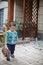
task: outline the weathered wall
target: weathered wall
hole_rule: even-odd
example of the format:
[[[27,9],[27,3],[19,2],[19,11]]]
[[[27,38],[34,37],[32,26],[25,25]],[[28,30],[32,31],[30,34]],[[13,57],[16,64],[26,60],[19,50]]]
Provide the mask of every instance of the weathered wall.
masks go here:
[[[38,19],[38,32],[41,39],[43,39],[43,0],[40,0],[39,7]]]
[[[15,8],[15,18],[17,21],[21,20],[22,21],[22,16],[23,16],[23,0],[15,0],[15,7],[14,8]],[[16,8],[15,8],[16,7]]]

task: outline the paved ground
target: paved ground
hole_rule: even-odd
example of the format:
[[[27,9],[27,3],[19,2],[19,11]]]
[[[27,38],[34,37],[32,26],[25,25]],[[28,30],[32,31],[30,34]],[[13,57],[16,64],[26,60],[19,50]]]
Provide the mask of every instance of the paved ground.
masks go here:
[[[1,49],[0,52],[0,65],[43,65],[43,41],[37,41],[39,42],[32,41],[31,42],[26,44],[22,44],[16,45],[15,58],[13,60],[12,57],[10,62],[8,61],[6,61],[6,59],[1,52]]]

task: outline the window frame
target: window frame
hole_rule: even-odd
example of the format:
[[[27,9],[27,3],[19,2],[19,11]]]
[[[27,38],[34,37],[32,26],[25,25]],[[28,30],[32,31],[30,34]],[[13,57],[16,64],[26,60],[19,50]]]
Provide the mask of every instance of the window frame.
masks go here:
[[[0,10],[0,22],[1,20],[0,25],[0,33],[4,32],[3,31],[3,24],[4,12],[4,8],[3,8],[1,9]]]

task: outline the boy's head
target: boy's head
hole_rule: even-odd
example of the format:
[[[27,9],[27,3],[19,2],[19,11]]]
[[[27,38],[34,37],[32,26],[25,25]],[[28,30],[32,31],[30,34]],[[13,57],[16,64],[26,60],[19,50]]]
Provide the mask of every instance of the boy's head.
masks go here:
[[[17,23],[13,22],[12,21],[11,26],[10,28],[12,32],[16,29],[16,24]]]

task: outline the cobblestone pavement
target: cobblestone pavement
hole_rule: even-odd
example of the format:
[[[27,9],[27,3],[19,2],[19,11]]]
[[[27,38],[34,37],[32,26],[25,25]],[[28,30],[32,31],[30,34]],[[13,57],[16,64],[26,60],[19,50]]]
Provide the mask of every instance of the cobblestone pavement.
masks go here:
[[[33,41],[29,42],[31,43],[21,44],[16,45],[15,56],[15,58],[13,60],[11,57],[11,61],[6,61],[6,59],[1,52],[1,48],[0,51],[0,65],[43,65],[43,41],[39,41],[37,42]]]

